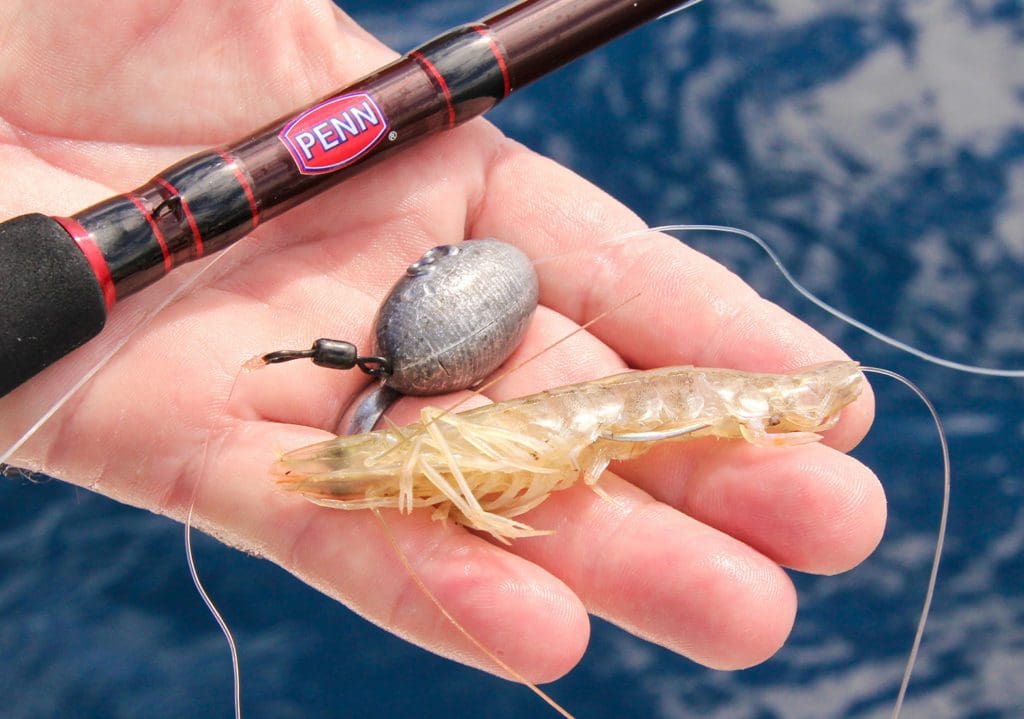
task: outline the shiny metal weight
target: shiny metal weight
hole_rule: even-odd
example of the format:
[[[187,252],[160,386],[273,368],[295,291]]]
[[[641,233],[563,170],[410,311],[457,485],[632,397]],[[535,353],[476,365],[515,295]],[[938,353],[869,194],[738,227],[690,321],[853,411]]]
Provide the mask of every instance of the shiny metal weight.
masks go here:
[[[529,259],[518,248],[494,239],[479,239],[432,248],[409,267],[379,308],[375,323],[377,354],[388,359],[391,371],[385,383],[402,394],[431,395],[467,388],[479,382],[500,366],[520,342],[538,302],[539,288],[537,276]]]

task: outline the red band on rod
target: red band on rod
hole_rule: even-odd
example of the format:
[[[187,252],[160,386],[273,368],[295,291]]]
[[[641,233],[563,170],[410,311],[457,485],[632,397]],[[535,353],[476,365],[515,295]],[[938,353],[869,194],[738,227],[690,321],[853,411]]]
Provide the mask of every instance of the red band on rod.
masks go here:
[[[511,91],[511,82],[505,56],[502,50],[499,46],[491,33],[489,28],[484,25],[472,25],[473,29],[486,39],[498,65],[504,81],[504,93],[503,97],[507,97]]]
[[[449,128],[454,128],[456,119],[452,96],[448,85],[444,77],[430,61],[421,53],[414,51],[408,54],[417,60],[424,68],[436,81],[442,90],[448,109],[448,120]]]
[[[116,290],[113,282],[108,263],[88,231],[75,218],[61,217],[53,217],[70,235],[83,253],[90,265],[99,283],[106,307],[109,312],[116,300]]]
[[[259,225],[259,215],[257,203],[251,186],[241,168],[241,161],[222,150],[218,150],[218,154],[225,162],[235,176],[243,190],[249,203],[251,212],[253,230]]]

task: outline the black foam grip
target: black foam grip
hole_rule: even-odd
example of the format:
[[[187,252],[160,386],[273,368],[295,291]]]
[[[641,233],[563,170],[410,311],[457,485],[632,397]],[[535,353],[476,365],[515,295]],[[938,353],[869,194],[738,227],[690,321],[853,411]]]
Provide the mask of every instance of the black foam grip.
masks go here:
[[[28,214],[0,223],[0,390],[2,396],[97,334],[106,321],[106,307],[99,283],[88,261],[69,234],[58,222],[42,214]]]

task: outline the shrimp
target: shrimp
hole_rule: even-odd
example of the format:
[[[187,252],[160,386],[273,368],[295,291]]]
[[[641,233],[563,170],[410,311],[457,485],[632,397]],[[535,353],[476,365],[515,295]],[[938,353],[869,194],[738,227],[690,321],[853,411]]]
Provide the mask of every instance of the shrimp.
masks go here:
[[[580,479],[600,493],[597,482],[611,461],[634,458],[661,441],[712,437],[745,440],[757,446],[786,446],[816,441],[837,422],[842,409],[858,397],[865,382],[857,362],[835,360],[783,374],[764,374],[685,366],[624,373],[453,414],[431,407],[423,408],[419,422],[405,428],[392,428],[329,440],[284,454],[273,467],[280,485],[322,505],[344,509],[396,508],[406,513],[417,507],[432,507],[434,519],[448,519],[488,534],[507,544],[510,539],[549,534],[513,519],[544,502],[552,492],[567,488]]]

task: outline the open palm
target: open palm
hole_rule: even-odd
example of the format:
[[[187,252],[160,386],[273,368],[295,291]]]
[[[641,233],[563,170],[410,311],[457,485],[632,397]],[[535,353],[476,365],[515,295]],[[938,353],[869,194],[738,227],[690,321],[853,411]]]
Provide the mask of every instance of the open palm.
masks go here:
[[[488,390],[495,400],[634,367],[693,364],[775,372],[843,355],[822,336],[758,296],[728,271],[670,238],[651,234],[624,244],[598,242],[643,225],[632,213],[575,175],[504,137],[479,119],[420,145],[262,226],[238,248],[228,271],[181,299],[140,330],[108,365],[16,454],[12,463],[63,478],[128,503],[183,519],[195,488],[197,524],[225,541],[261,554],[380,625],[441,654],[493,670],[491,663],[454,631],[413,583],[372,516],[320,508],[276,489],[268,471],[277,454],[334,433],[368,378],[295,363],[240,375],[239,370],[251,356],[329,335],[369,348],[374,311],[394,279],[429,246],[490,235],[518,245],[532,257],[561,257],[539,265],[542,305],[520,353],[525,357],[639,292],[639,296]],[[517,541],[510,549],[420,514],[387,516],[401,546],[429,587],[466,628],[526,676],[539,682],[559,677],[579,660],[588,639],[588,611],[707,665],[730,668],[753,664],[771,655],[788,635],[795,609],[795,591],[781,566],[826,574],[851,568],[873,550],[885,522],[884,496],[872,472],[845,455],[871,424],[872,400],[868,394],[850,408],[824,444],[776,450],[704,441],[666,447],[606,474],[601,485],[617,501],[609,503],[580,485],[557,495],[524,518],[532,526],[557,530],[552,536]],[[69,4],[10,3],[0,10],[0,219],[34,210],[60,216],[133,187],[192,151],[228,141],[371,71],[394,55],[325,1],[108,1]],[[24,421],[55,376],[49,370],[0,402],[0,417]],[[404,399],[393,416],[408,420],[424,402]],[[84,372],[86,351],[61,363]]]

